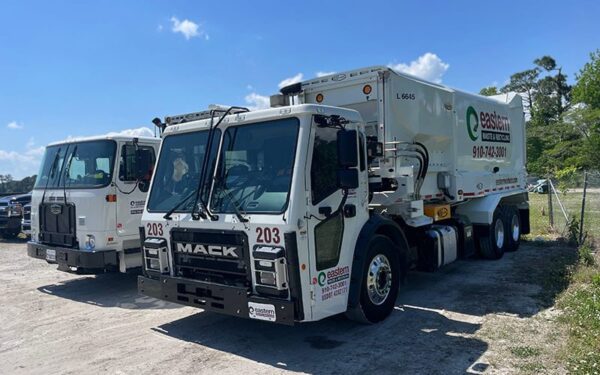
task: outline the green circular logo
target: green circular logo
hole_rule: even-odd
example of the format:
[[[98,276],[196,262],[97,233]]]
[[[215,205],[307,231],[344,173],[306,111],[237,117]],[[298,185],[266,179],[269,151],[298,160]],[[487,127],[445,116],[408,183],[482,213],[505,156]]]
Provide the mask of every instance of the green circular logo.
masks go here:
[[[324,272],[320,272],[318,276],[318,282],[321,287],[325,285],[326,276]]]
[[[478,139],[478,135],[479,121],[476,110],[471,106],[469,106],[466,113],[466,121],[468,133],[472,141],[476,141]]]

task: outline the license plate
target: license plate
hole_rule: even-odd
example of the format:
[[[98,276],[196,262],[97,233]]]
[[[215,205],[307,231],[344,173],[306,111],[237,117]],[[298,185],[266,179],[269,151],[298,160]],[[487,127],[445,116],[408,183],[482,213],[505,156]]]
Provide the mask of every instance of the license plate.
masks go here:
[[[56,260],[56,250],[52,250],[48,249],[46,251],[46,260],[49,261],[55,262]]]
[[[264,304],[260,303],[248,302],[249,317],[253,319],[263,320],[267,321],[276,322],[276,310],[274,305],[270,304]]]

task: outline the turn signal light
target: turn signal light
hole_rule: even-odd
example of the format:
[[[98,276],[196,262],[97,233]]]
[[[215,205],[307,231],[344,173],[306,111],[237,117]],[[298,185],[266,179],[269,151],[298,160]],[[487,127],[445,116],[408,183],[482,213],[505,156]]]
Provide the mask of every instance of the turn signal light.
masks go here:
[[[106,201],[109,202],[116,202],[117,200],[117,195],[115,194],[110,194],[106,195]]]

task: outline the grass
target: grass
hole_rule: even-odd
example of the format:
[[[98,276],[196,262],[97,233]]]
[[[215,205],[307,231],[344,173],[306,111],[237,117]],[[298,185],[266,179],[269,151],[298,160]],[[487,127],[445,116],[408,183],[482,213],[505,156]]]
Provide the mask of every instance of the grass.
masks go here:
[[[562,311],[559,321],[567,329],[568,337],[562,356],[569,372],[576,374],[600,374],[600,254],[595,254],[591,245],[585,244],[579,248],[577,264],[554,275],[550,272],[547,279],[548,283],[542,283],[545,291],[564,288],[555,305]],[[557,233],[549,226],[548,209],[548,195],[529,194],[531,214],[531,233],[527,239],[556,239]],[[587,195],[584,222],[584,231],[588,236],[588,243],[597,242],[600,236],[597,232],[600,227],[600,192],[596,190]],[[582,192],[570,192],[558,195],[568,215],[575,215],[578,221],[580,216]],[[561,236],[567,236],[566,222],[555,198],[554,202],[555,228]],[[534,348],[523,346],[511,347],[511,353],[516,357],[523,358],[534,357],[539,354]],[[527,363],[533,368],[521,368],[526,372],[536,372],[543,371],[543,367],[538,368],[536,363]],[[545,244],[543,241],[533,243]]]
[[[569,334],[565,356],[567,361],[567,366],[570,372],[581,374],[600,374],[600,269],[598,263],[591,265],[582,260],[570,278],[571,284],[559,299],[557,306],[564,312],[560,321],[568,327]]]
[[[516,346],[518,347],[514,347],[510,348],[511,353],[517,357],[521,358],[525,358],[537,356],[541,353],[540,349],[535,348],[528,346]]]
[[[556,235],[549,224],[548,199],[548,194],[543,194],[529,193],[531,234],[527,236],[530,240],[539,237],[548,239]],[[596,190],[592,192],[588,192],[586,199],[586,208],[584,218],[584,233],[592,234],[594,230],[600,229],[600,192]],[[559,192],[559,197],[566,211],[569,216],[574,215],[579,221],[581,210],[582,193],[570,191],[565,194]],[[555,197],[553,197],[553,208],[555,223],[555,228],[564,235],[567,234],[563,231],[566,226],[566,221]]]

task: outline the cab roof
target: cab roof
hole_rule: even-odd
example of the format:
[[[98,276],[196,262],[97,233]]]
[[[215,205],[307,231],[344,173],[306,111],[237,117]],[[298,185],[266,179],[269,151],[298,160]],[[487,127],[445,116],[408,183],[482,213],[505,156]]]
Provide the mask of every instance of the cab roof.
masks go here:
[[[48,146],[51,146],[63,144],[68,144],[81,142],[92,141],[104,140],[127,141],[131,141],[135,138],[141,141],[152,143],[160,143],[160,138],[151,137],[143,136],[135,136],[116,134],[110,134],[93,136],[83,137],[74,137],[70,138],[60,141],[49,143]]]
[[[243,124],[274,120],[309,114],[339,115],[352,122],[361,122],[362,118],[358,112],[354,110],[343,108],[323,105],[311,104],[303,104],[299,105],[271,108],[228,115],[223,121],[222,125],[226,126]],[[201,119],[203,120],[192,121],[175,125],[167,126],[163,134],[166,135],[174,133],[203,130],[209,129],[211,123],[211,119]],[[215,116],[213,123],[214,125],[218,121],[219,117]]]

